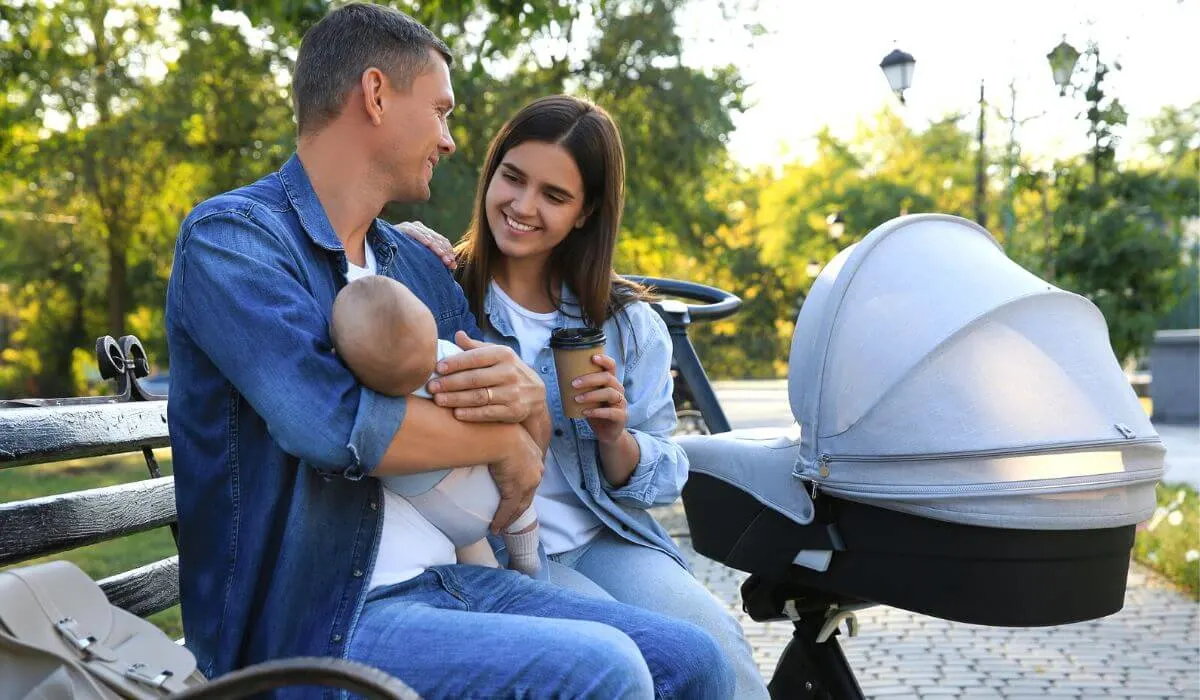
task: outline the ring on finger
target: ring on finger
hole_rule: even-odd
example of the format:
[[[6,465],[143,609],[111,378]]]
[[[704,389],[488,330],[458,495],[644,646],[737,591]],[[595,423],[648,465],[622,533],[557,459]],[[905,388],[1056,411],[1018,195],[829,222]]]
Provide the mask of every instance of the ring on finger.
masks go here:
[[[490,387],[485,387],[486,397],[485,405],[490,405],[492,402],[492,393]]]

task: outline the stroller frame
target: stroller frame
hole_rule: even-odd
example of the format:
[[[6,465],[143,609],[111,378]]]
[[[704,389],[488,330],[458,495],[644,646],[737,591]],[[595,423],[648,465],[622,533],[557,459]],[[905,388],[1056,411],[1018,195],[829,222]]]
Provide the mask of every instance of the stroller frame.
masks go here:
[[[837,596],[752,574],[741,585],[743,609],[755,621],[790,619],[794,627],[792,639],[782,653],[768,687],[772,698],[816,698],[828,700],[857,700],[865,697],[837,639],[845,622],[849,637],[857,633],[854,612],[876,604]],[[693,421],[697,412],[702,420],[699,432],[718,433],[731,431],[731,426],[688,334],[692,321],[713,321],[733,315],[741,307],[741,301],[736,295],[710,286],[664,278],[627,276],[633,281],[650,286],[661,295],[704,302],[698,305],[667,299],[652,304],[667,325],[672,339],[676,409]]]

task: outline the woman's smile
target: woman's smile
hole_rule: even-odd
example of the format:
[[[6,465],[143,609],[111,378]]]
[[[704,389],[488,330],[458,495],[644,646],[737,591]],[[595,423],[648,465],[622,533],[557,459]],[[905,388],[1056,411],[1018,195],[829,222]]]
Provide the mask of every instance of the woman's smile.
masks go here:
[[[516,234],[529,233],[540,230],[540,227],[530,224],[522,223],[510,215],[505,212],[504,217],[505,224]]]

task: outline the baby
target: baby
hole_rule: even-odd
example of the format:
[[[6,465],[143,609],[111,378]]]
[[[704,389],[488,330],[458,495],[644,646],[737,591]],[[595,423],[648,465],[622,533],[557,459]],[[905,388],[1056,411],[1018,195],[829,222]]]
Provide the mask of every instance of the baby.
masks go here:
[[[335,298],[330,331],[335,350],[362,384],[385,395],[396,396],[412,394],[425,398],[431,398],[423,386],[434,376],[437,360],[463,351],[453,343],[438,339],[436,323],[430,310],[404,285],[385,276],[373,275],[348,283]],[[496,567],[500,566],[485,536],[501,497],[486,465],[380,478],[384,487],[407,499],[425,518],[448,537],[454,545],[459,563]],[[510,557],[510,568],[532,576],[538,573],[538,525],[533,507],[528,508],[502,535]]]

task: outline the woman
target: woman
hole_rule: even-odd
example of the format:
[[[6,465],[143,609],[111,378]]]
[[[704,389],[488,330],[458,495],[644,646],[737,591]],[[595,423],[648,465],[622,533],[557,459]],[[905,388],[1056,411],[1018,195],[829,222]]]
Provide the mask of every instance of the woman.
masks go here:
[[[768,697],[739,625],[689,572],[684,557],[647,509],[675,502],[687,477],[687,456],[669,437],[675,425],[670,372],[671,342],[665,324],[648,305],[648,291],[614,273],[612,262],[624,201],[624,156],[618,131],[607,112],[582,100],[555,95],[531,103],[505,124],[492,142],[481,177],[471,226],[451,257],[446,240],[420,225],[401,225],[400,229],[427,242],[456,272],[487,341],[508,345],[542,376],[554,430],[542,480],[535,499],[552,582],[690,621],[709,631],[737,670],[737,698]],[[553,327],[602,327],[607,337],[605,348],[592,358],[597,370],[573,382],[583,393],[584,419],[565,418],[549,340]]]

